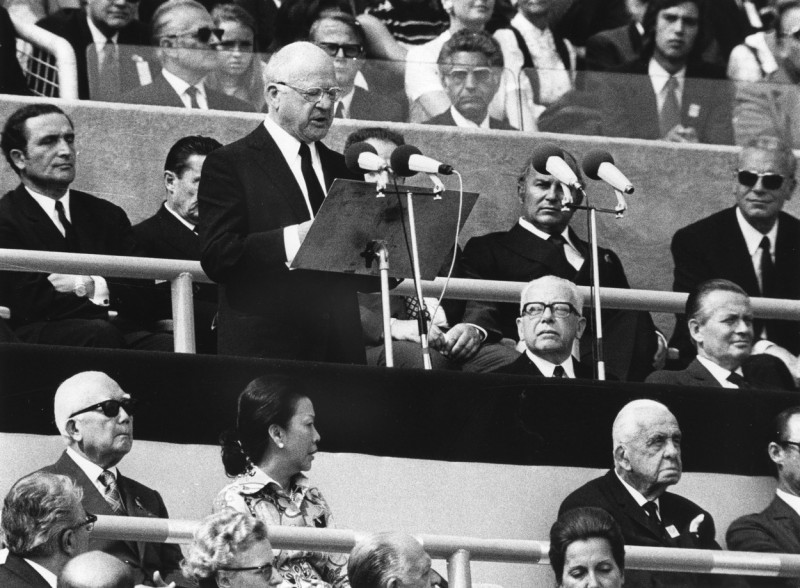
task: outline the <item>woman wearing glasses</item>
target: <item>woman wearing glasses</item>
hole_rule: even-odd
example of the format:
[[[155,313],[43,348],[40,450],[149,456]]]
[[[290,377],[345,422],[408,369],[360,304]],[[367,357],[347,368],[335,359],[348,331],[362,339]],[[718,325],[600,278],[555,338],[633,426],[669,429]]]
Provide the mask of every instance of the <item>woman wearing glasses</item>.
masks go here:
[[[236,429],[222,435],[222,460],[227,474],[236,479],[219,493],[214,502],[214,511],[231,508],[254,516],[267,524],[317,528],[331,526],[331,511],[323,496],[309,481],[303,473],[311,468],[320,438],[315,426],[314,408],[301,383],[290,378],[270,376],[253,380],[239,396]],[[347,559],[346,555],[306,551],[280,550],[274,564],[283,576],[285,586],[338,588],[349,587],[346,571]]]
[[[234,4],[221,4],[213,9],[211,14],[215,25],[223,33],[220,41],[212,45],[221,55],[219,68],[208,76],[206,81],[208,86],[251,104],[257,112],[266,112],[264,72],[265,65],[257,51],[255,40],[255,22],[248,12]]]
[[[188,578],[196,580],[201,587],[219,586],[221,588],[265,588],[279,585],[282,580],[281,575],[273,569],[272,547],[268,539],[266,526],[264,522],[243,513],[228,509],[205,518],[195,533],[193,543],[189,546],[185,560],[181,564],[184,575]]]

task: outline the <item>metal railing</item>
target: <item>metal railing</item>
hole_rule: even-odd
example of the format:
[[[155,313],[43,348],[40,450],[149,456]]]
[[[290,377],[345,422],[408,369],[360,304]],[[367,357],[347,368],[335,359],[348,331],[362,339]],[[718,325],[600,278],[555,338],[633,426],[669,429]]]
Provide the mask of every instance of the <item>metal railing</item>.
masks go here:
[[[192,282],[213,283],[203,271],[198,261],[147,258],[7,249],[0,249],[0,271],[21,271],[51,273],[64,273],[110,277],[167,280],[171,282],[175,352],[195,353]],[[599,288],[603,308],[679,313],[683,312],[687,294],[645,290],[609,288]],[[525,282],[496,281],[452,278],[447,286],[447,297],[454,299],[518,303]],[[755,317],[800,320],[800,300],[751,298],[752,309]],[[423,293],[428,296],[439,296],[446,282],[444,277],[422,283]],[[412,283],[407,280],[392,290],[392,295],[411,295],[415,294]],[[587,302],[589,298],[589,288],[581,286],[579,290]]]
[[[56,96],[67,99],[78,99],[78,83],[76,55],[68,41],[31,23],[12,18],[15,29],[19,38],[17,44],[17,54],[27,78],[29,89],[38,96],[51,97]]]
[[[627,546],[625,559],[626,569],[775,577],[800,577],[800,555]],[[430,556],[448,560],[448,583],[455,588],[467,588],[471,587],[470,561],[549,565],[549,543],[544,541],[475,538],[471,537],[420,534],[416,536]],[[166,543],[190,543],[199,521],[109,516],[99,516],[92,535],[97,538]],[[350,530],[278,526],[269,526],[269,539],[275,549],[297,549],[349,553],[357,541],[369,533]]]

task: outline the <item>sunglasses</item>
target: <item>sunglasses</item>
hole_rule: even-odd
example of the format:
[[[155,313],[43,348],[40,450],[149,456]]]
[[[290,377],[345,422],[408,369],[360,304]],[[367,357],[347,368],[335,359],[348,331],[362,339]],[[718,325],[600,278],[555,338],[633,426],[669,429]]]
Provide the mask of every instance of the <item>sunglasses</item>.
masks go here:
[[[782,186],[785,179],[782,175],[770,172],[764,173],[760,173],[741,169],[736,171],[737,180],[742,185],[749,188],[754,187],[760,178],[764,189],[771,190],[777,190]]]
[[[98,410],[102,411],[103,415],[109,418],[118,416],[121,407],[124,409],[128,415],[132,416],[136,407],[136,402],[132,399],[125,399],[120,401],[111,399],[90,406],[70,414],[68,418],[72,418],[78,415]]]
[[[476,83],[486,83],[490,81],[492,77],[492,70],[488,67],[478,67],[469,69],[456,67],[451,69],[445,74],[448,78],[457,83],[462,84],[466,82],[471,73]]]
[[[219,39],[223,36],[225,30],[218,28],[202,27],[194,31],[189,31],[181,33],[166,35],[163,36],[166,38],[174,38],[190,36],[204,44],[208,43],[212,35],[213,35]]]
[[[345,58],[349,58],[353,59],[361,56],[363,49],[361,45],[357,44],[342,44],[320,42],[316,44],[332,57],[337,57],[340,50]]]
[[[216,569],[219,571],[238,572],[251,571],[257,575],[261,575],[267,578],[271,578],[273,571],[273,567],[272,563],[268,563],[261,566],[241,567],[220,567]]]

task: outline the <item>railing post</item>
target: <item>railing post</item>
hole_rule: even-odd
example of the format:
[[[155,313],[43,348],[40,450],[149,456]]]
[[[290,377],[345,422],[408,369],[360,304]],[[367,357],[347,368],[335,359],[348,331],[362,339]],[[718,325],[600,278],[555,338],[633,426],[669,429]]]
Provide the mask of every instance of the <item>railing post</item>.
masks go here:
[[[471,588],[470,556],[469,552],[463,549],[459,549],[452,554],[448,559],[448,585],[454,588]]]
[[[184,353],[196,353],[193,303],[192,275],[185,272],[180,274],[171,281],[173,320],[174,351]]]

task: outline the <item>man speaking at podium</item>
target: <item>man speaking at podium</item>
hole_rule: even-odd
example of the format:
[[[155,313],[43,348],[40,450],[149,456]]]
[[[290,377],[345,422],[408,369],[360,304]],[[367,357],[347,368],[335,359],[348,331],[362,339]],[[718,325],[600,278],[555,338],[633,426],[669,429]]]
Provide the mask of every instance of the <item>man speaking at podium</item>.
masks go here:
[[[360,179],[347,170],[343,157],[319,142],[326,136],[333,120],[333,108],[341,91],[336,85],[333,60],[323,50],[307,42],[289,44],[274,55],[268,64],[266,94],[269,111],[263,123],[247,136],[210,154],[203,165],[198,197],[200,212],[200,235],[203,242],[202,267],[212,279],[221,284],[218,329],[218,353],[232,355],[355,363],[365,363],[356,290],[359,280],[342,274],[288,269],[335,178]]]

